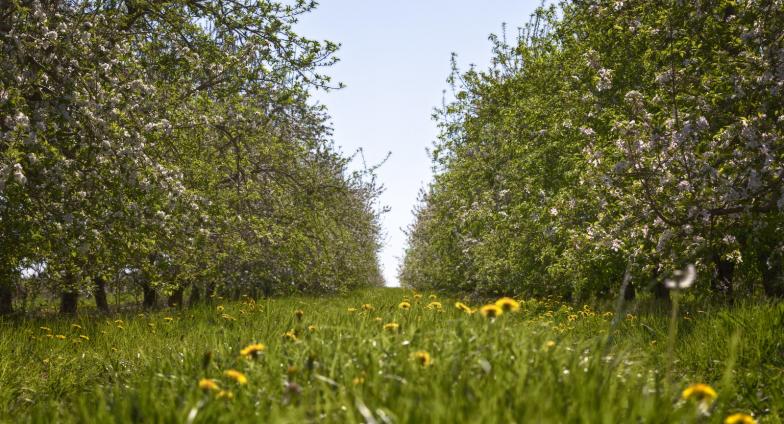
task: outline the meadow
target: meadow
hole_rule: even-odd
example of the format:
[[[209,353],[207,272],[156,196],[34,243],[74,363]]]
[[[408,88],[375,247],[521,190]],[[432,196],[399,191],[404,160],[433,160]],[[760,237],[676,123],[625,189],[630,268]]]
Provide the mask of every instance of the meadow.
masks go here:
[[[107,315],[85,313],[75,318],[30,315],[0,320],[0,422],[363,422],[372,423],[473,422],[711,423],[738,422],[781,423],[784,416],[784,341],[781,334],[784,304],[751,300],[734,306],[708,306],[694,299],[683,301],[673,322],[668,307],[640,300],[621,309],[571,305],[549,300],[510,300],[500,315],[495,307],[478,310],[484,303],[389,288],[375,288],[333,298],[295,297],[232,301],[215,297],[209,306]]]

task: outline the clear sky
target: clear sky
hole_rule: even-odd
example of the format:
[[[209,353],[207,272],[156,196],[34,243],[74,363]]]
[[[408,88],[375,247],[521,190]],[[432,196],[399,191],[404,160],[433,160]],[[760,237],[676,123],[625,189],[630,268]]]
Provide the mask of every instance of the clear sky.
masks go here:
[[[517,28],[526,22],[540,0],[486,0],[482,1],[460,0],[322,0],[316,10],[302,18],[296,28],[301,35],[314,39],[327,39],[341,44],[339,63],[326,72],[336,80],[346,84],[346,88],[328,93],[317,92],[316,99],[327,106],[333,119],[335,141],[347,155],[362,147],[368,165],[378,163],[391,151],[391,156],[378,173],[380,182],[387,188],[381,199],[381,204],[389,206],[391,211],[383,216],[384,246],[380,256],[387,285],[398,286],[397,269],[405,247],[406,238],[403,230],[411,223],[418,193],[431,179],[431,164],[425,149],[432,146],[437,134],[436,124],[430,119],[434,108],[441,104],[450,68],[450,55],[457,52],[460,69],[466,69],[470,63],[484,68],[489,64],[492,49],[487,35],[501,32],[502,23],[507,23],[510,39],[517,34]]]

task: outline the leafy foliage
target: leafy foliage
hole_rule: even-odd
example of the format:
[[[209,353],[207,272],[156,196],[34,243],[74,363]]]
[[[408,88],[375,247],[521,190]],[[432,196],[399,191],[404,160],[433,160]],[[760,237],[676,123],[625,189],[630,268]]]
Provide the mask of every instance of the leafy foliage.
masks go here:
[[[334,62],[335,43],[308,40],[291,29],[298,16],[315,8],[311,2],[183,1],[14,1],[0,4],[0,112],[0,238],[0,300],[6,313],[10,306],[9,288],[23,268],[43,264],[49,289],[74,296],[79,292],[102,291],[108,281],[110,289],[122,274],[133,274],[148,296],[181,291],[185,286],[232,289],[235,294],[305,290],[333,291],[381,283],[376,260],[379,230],[374,202],[379,190],[371,170],[349,173],[348,159],[332,148],[325,110],[310,100],[309,90],[334,88],[320,69]]]
[[[659,278],[688,263],[696,263],[706,293],[731,295],[734,289],[751,293],[759,282],[769,295],[782,295],[782,239],[784,124],[784,39],[781,1],[744,2],[728,1],[673,2],[600,0],[566,2],[538,10],[514,44],[494,36],[494,65],[486,71],[453,72],[454,100],[435,114],[442,130],[432,158],[438,174],[424,196],[409,236],[409,245],[400,276],[405,285],[422,288],[500,293],[555,294],[568,297],[604,296],[618,288],[625,272],[634,277],[632,288],[660,287]]]

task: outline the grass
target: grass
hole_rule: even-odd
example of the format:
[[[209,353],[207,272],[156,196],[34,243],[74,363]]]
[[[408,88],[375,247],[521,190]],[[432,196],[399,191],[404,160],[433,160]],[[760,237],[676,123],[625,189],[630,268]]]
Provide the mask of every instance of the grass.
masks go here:
[[[673,357],[668,356],[668,311],[654,311],[623,316],[544,301],[526,301],[518,313],[507,313],[493,321],[457,310],[452,299],[441,299],[443,312],[427,308],[428,296],[417,299],[401,289],[373,289],[345,297],[322,299],[301,297],[242,302],[215,301],[213,306],[102,318],[92,317],[0,320],[0,422],[457,422],[580,422],[603,423],[640,422],[670,423],[677,422],[721,423],[732,412],[752,413],[760,423],[780,423],[784,414],[784,304],[750,303],[728,307],[682,305]],[[715,402],[701,414],[698,402],[681,400],[681,391],[692,383],[708,383],[719,393]],[[256,341],[267,347],[255,360],[240,357],[240,349]],[[213,379],[229,398],[197,387],[201,378]],[[222,374],[231,368],[245,374],[249,383],[241,385]],[[428,352],[433,362],[426,367],[412,357],[418,351]],[[397,308],[403,297],[411,298],[411,310]],[[397,331],[384,330],[383,325],[392,322],[399,324]],[[373,311],[362,310],[362,304],[371,304]],[[296,338],[283,336],[291,330]],[[294,311],[304,311],[300,320]]]

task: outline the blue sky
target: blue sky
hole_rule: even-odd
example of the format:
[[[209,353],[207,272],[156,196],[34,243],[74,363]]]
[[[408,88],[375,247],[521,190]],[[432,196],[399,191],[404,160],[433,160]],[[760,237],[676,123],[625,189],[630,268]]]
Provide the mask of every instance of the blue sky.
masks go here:
[[[335,141],[347,155],[362,147],[367,164],[379,163],[390,151],[392,157],[378,170],[379,180],[387,188],[380,201],[392,210],[383,216],[384,246],[380,257],[387,285],[398,285],[396,274],[399,261],[403,254],[406,239],[403,231],[413,220],[412,210],[416,203],[418,192],[432,179],[431,164],[425,149],[432,146],[437,134],[436,124],[430,119],[434,108],[441,104],[450,68],[450,54],[457,53],[459,66],[465,70],[471,63],[483,68],[489,64],[492,50],[487,35],[501,32],[501,23],[507,23],[510,36],[517,34],[516,28],[527,22],[539,1],[488,0],[484,1],[454,0],[413,0],[391,1],[361,0],[323,0],[314,12],[302,17],[296,28],[304,37],[326,39],[342,44],[338,56],[342,60],[326,73],[346,84],[347,88],[329,93],[318,92],[315,99],[328,106],[333,121]]]

